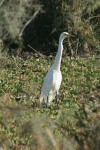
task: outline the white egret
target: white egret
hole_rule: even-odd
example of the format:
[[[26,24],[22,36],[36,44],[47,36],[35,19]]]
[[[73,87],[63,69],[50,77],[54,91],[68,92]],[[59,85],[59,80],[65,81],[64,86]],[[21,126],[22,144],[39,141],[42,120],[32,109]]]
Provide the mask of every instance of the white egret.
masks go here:
[[[67,33],[68,32],[63,32],[60,36],[59,41],[58,52],[55,58],[55,60],[53,64],[50,68],[44,80],[43,86],[41,91],[40,100],[40,104],[41,106],[42,102],[45,102],[47,106],[50,106],[53,100],[54,98],[55,100],[55,96],[57,96],[61,83],[62,79],[62,75],[60,70],[61,62],[62,55],[63,49],[63,40],[69,36],[75,37],[74,36]]]

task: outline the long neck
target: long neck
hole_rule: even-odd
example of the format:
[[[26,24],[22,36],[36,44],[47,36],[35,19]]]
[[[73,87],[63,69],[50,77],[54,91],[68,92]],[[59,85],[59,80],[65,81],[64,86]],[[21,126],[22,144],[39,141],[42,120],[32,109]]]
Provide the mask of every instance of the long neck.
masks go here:
[[[54,64],[55,68],[55,69],[60,70],[61,62],[62,55],[63,47],[63,39],[59,39],[59,43],[58,52],[55,58]]]

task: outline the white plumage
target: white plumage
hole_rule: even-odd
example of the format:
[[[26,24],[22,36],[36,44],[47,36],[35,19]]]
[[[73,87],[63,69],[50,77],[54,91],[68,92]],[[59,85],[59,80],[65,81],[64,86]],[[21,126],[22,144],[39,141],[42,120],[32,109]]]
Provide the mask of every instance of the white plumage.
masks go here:
[[[50,68],[44,80],[43,86],[41,91],[40,100],[40,104],[41,106],[42,102],[45,102],[47,106],[51,105],[51,104],[53,100],[54,98],[55,100],[56,93],[57,95],[61,84],[62,79],[62,75],[60,70],[61,62],[62,55],[63,49],[63,40],[68,36],[74,36],[67,33],[68,32],[64,32],[60,35],[59,42],[58,52],[55,58],[55,60],[53,64]]]

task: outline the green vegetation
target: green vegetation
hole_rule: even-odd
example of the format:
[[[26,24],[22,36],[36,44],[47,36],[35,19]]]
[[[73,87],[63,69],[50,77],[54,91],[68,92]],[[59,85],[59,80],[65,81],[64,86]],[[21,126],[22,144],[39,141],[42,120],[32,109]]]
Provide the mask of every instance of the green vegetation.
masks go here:
[[[61,68],[63,78],[58,99],[59,99],[59,106],[57,109],[55,99],[50,108],[46,108],[45,104],[41,107],[38,105],[40,92],[45,75],[51,65],[53,61],[41,58],[35,58],[33,54],[26,59],[19,57],[8,57],[6,61],[6,65],[2,60],[1,62],[3,67],[0,74],[0,146],[6,149],[41,149],[60,149],[67,149],[71,150],[78,149],[99,149],[100,137],[100,124],[99,120],[100,114],[100,107],[99,103],[100,97],[100,59],[96,59],[95,57],[83,58],[73,58],[70,61],[69,57],[64,57]]]
[[[100,150],[100,55],[100,0],[33,0],[1,0],[0,3],[0,73],[0,150],[54,150],[95,150]],[[64,41],[64,48],[61,69],[63,78],[58,97],[59,103],[57,108],[56,98],[48,109],[45,104],[41,107],[39,105],[39,97],[44,78],[54,59],[53,55],[56,53],[58,46],[58,39],[60,35],[64,31],[69,33],[75,35],[75,38],[70,38]],[[40,56],[38,51],[44,54]],[[33,50],[28,46],[29,44],[33,49]],[[34,55],[33,51],[37,52]]]

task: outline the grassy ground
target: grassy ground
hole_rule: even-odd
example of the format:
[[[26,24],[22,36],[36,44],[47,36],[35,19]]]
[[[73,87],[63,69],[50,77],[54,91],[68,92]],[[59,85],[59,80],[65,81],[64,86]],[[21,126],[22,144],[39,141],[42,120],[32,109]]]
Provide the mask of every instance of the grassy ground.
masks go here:
[[[48,70],[53,62],[53,60],[49,60],[41,58],[34,58],[32,55],[26,58],[16,57],[9,57],[4,60],[0,60],[1,65],[0,82],[0,150],[2,149],[6,150],[10,149],[14,150],[23,149],[27,150],[34,149],[53,149],[60,150],[64,149],[73,150],[77,149],[92,150],[100,150],[100,59],[95,59],[95,57],[83,58],[72,58],[72,60],[68,57],[64,57],[62,62],[61,69],[63,78],[58,97],[59,101],[59,106],[57,109],[55,99],[50,108],[46,108],[45,104],[41,107],[38,105],[39,101],[39,97],[44,78]]]

